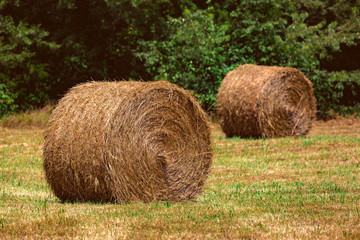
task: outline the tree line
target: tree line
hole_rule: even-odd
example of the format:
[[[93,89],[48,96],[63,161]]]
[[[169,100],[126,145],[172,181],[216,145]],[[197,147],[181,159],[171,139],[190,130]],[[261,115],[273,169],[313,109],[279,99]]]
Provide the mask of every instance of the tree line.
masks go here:
[[[205,109],[210,111],[216,109],[216,93],[225,74],[240,64],[250,63],[264,65],[290,66],[301,70],[313,82],[318,104],[319,115],[324,116],[334,111],[346,114],[360,111],[360,0],[222,0],[218,1],[204,0],[127,0],[120,1],[108,0],[50,0],[36,1],[14,0],[0,0],[0,117],[10,112],[43,105],[62,96],[69,88],[79,83],[91,80],[115,80],[129,79],[149,81],[165,79],[178,84],[194,94]]]

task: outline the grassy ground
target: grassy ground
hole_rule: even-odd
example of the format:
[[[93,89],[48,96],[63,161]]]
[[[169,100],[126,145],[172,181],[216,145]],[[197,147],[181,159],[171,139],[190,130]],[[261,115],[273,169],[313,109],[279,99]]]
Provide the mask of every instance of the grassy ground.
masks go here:
[[[214,156],[213,167],[203,194],[195,202],[171,203],[167,202],[149,203],[132,203],[124,205],[84,203],[62,204],[54,197],[45,181],[42,166],[42,130],[38,128],[14,129],[0,127],[0,239],[46,238],[105,239],[180,239],[311,239],[360,239],[360,119],[344,119],[316,123],[309,137],[303,138],[259,139],[255,140],[234,138],[226,139],[217,124],[212,124]]]

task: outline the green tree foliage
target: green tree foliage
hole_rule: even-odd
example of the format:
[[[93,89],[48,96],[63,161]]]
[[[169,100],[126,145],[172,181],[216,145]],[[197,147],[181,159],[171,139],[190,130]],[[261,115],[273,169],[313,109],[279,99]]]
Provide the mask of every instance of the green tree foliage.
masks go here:
[[[48,64],[45,59],[41,59],[41,52],[58,48],[56,44],[45,40],[49,33],[41,29],[40,25],[31,25],[22,21],[15,23],[11,16],[4,16],[0,15],[0,90],[0,98],[1,104],[0,116],[5,114],[6,112],[15,110],[18,106],[19,102],[24,102],[29,105],[38,104],[47,100],[47,92],[51,84],[48,80]]]
[[[303,5],[297,6],[293,0],[245,0],[241,1],[225,1],[220,5],[215,5],[208,10],[195,12],[185,11],[183,16],[176,19],[171,18],[167,21],[169,36],[162,41],[141,41],[143,47],[138,55],[145,61],[145,65],[150,73],[158,78],[167,78],[193,91],[206,106],[212,105],[221,80],[227,72],[239,64],[250,63],[265,65],[292,66],[302,71],[313,81],[318,102],[318,106],[321,111],[326,111],[340,102],[338,89],[334,89],[330,83],[329,75],[320,70],[320,62],[329,56],[329,51],[340,51],[340,44],[353,45],[360,37],[358,13],[360,9],[356,7],[352,8],[347,21],[342,20],[342,25],[335,21],[327,22],[325,18],[320,22],[311,21],[314,25],[308,24],[309,13],[300,11]],[[217,13],[215,17],[211,12]]]
[[[109,78],[116,79],[137,78],[141,76],[146,79],[150,78],[146,73],[141,62],[134,55],[138,39],[159,39],[165,34],[163,30],[168,16],[179,17],[185,7],[195,7],[191,1],[152,0],[154,1],[136,0],[113,1],[109,0],[86,0],[80,1],[68,0],[50,1],[52,0],[36,1],[1,0],[0,14],[11,18],[15,24],[26,22],[30,28],[36,26],[47,34],[43,39],[48,42],[55,42],[61,46],[55,51],[48,51],[44,49],[35,49],[36,56],[44,65],[37,65],[38,73],[42,72],[47,80],[41,79],[33,73],[30,81],[35,85],[47,85],[46,93],[51,98],[57,98],[75,84],[93,79],[100,80]],[[24,103],[35,104],[27,98],[16,98],[15,102],[19,104]]]
[[[359,8],[360,4],[360,0],[293,0],[294,5],[295,5],[297,10],[301,12],[308,12],[309,16],[306,21],[310,25],[315,25],[319,23],[324,21],[328,23],[334,22],[338,22],[340,24],[345,24],[352,20],[357,18],[358,16],[354,14],[354,10]]]
[[[0,118],[4,116],[9,113],[14,112],[12,111],[16,110],[16,106],[14,103],[14,96],[12,96],[12,94],[7,88],[5,84],[1,83],[0,84]]]
[[[352,94],[360,85],[356,77],[359,71],[330,73],[326,71],[326,62],[331,61],[331,57],[345,49],[360,45],[360,0],[221,0],[214,2],[210,0],[128,0],[121,1],[109,0],[49,0],[35,1],[13,0],[0,0],[0,97],[2,113],[35,105],[40,105],[51,99],[57,99],[73,85],[90,80],[141,78],[145,80],[167,79],[180,85],[193,92],[206,109],[214,109],[217,90],[225,74],[240,64],[249,63],[268,65],[293,66],[303,71],[313,83],[318,101],[318,109],[324,113],[331,110],[348,112],[357,108],[359,101],[357,95]],[[356,64],[352,64],[351,70],[356,70]]]
[[[325,117],[330,114],[336,113],[344,115],[360,112],[360,71],[343,71],[329,72],[322,70],[316,70],[311,78],[315,84],[315,89],[317,93],[317,99],[319,103],[318,110],[322,117]]]
[[[236,56],[233,55],[229,43],[230,37],[227,33],[228,25],[217,25],[214,21],[214,15],[208,10],[206,11],[202,10],[194,11],[186,10],[181,18],[169,18],[168,22],[167,39],[162,41],[153,40],[147,41],[140,41],[141,51],[136,55],[144,61],[149,73],[157,79],[167,79],[193,92],[206,108],[210,108],[215,101],[218,86],[226,73],[234,67],[231,63],[237,63]]]

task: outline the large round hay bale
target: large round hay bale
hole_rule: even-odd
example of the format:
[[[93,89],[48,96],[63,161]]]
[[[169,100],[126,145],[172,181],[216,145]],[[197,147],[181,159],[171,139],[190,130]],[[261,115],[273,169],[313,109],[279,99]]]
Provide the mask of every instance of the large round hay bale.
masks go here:
[[[53,112],[45,132],[45,139],[43,153],[46,178],[56,196],[63,201],[98,201],[109,202],[150,201],[157,200],[180,201],[193,199],[201,193],[212,163],[212,153],[208,120],[206,115],[194,97],[184,90],[173,84],[164,81],[152,82],[91,82],[74,87],[62,98]]]
[[[289,67],[259,66],[248,64],[240,66],[226,75],[219,90],[218,97],[218,108],[219,122],[223,130],[228,137],[236,136],[247,137],[261,137],[268,138],[273,137],[296,136],[303,136],[307,134],[311,128],[311,122],[315,118],[316,110],[316,101],[313,90],[312,83],[299,70]]]

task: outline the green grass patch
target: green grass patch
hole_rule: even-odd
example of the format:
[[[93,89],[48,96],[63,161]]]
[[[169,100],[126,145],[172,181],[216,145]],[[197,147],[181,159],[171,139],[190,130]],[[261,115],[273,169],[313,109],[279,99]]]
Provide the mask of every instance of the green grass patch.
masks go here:
[[[312,239],[360,239],[360,151],[360,125],[357,121],[354,125],[336,127],[323,124],[317,125],[308,138],[257,139],[226,138],[217,125],[213,125],[213,141],[214,157],[212,170],[202,195],[196,201],[175,203],[165,202],[118,204],[100,203],[61,203],[52,193],[45,180],[42,164],[42,131],[38,129],[0,129],[0,239],[33,238],[125,239],[277,239],[281,238]]]

